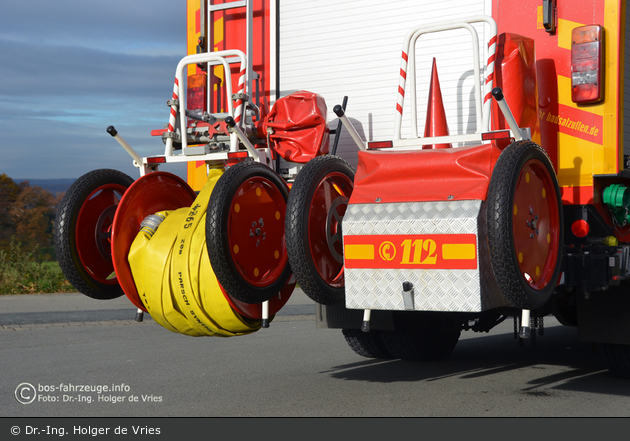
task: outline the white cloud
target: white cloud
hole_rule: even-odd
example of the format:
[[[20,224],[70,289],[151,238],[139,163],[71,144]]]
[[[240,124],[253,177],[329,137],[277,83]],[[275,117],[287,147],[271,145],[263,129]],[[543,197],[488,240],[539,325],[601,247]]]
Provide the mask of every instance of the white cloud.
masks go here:
[[[163,148],[162,139],[149,136],[151,130],[161,128],[168,119],[166,101],[171,95],[176,64],[186,53],[186,1],[153,0],[113,1],[102,2],[81,0],[31,1],[4,0],[0,17],[0,127],[3,133],[0,143],[0,172],[16,178],[40,179],[53,178],[75,178],[95,168],[115,168],[137,177],[137,172],[127,154],[104,130],[114,124],[125,139],[142,155],[159,154]]]
[[[34,1],[14,0],[4,0],[0,17],[0,38],[7,39],[18,42],[30,42],[36,44],[53,44],[96,48],[124,53],[152,53],[166,55],[175,55],[185,49],[186,17],[186,0],[110,0],[106,1],[86,0],[38,0]]]

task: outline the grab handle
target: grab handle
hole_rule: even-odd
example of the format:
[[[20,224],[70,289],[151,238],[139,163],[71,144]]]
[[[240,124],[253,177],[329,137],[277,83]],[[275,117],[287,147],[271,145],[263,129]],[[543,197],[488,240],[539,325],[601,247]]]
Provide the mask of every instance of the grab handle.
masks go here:
[[[344,111],[341,105],[336,105],[333,109],[334,113],[335,113],[346,128],[357,145],[360,150],[364,151],[368,150],[365,144],[362,140],[360,136],[352,124],[346,116]]]

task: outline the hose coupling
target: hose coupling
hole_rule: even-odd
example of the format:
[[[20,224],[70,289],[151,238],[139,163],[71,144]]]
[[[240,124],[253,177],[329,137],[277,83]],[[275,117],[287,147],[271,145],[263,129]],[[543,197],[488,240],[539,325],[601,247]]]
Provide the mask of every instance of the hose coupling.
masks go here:
[[[141,223],[141,231],[145,233],[149,238],[153,236],[157,230],[159,226],[164,220],[166,217],[165,213],[160,212],[146,217],[144,219]]]

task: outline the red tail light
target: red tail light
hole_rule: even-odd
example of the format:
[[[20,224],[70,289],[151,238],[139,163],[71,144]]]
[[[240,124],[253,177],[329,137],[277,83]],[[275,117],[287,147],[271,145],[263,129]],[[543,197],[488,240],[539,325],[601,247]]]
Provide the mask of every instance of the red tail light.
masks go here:
[[[207,110],[206,107],[207,99],[206,78],[207,78],[206,74],[197,74],[188,76],[187,81],[187,109],[193,111],[194,111],[200,115]]]
[[[572,101],[576,103],[593,103],[601,101],[604,97],[603,78],[603,55],[602,51],[603,43],[603,26],[595,25],[574,28],[572,32],[571,62],[572,82]]]

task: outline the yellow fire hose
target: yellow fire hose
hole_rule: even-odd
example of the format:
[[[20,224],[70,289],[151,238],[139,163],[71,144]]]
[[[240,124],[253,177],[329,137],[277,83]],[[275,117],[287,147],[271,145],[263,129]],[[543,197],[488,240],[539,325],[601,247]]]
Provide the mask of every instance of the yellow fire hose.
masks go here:
[[[225,337],[248,334],[257,331],[261,326],[261,321],[246,318],[237,313],[231,306],[225,297],[210,264],[206,245],[205,228],[206,212],[211,193],[217,181],[224,171],[223,167],[210,170],[207,182],[195,200],[193,206],[157,213],[163,220],[157,229],[144,226],[140,231],[131,246],[128,259],[139,295],[148,312],[157,323],[174,332],[194,336],[221,336]]]

